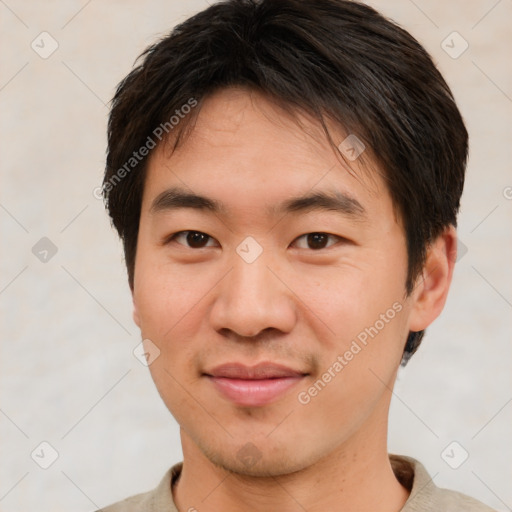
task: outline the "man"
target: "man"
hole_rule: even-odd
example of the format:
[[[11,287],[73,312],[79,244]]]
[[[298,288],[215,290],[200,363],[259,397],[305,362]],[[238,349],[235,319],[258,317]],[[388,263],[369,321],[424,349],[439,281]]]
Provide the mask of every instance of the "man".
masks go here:
[[[167,471],[156,489],[103,509],[109,511],[213,512],[254,511],[489,511],[488,507],[462,494],[437,488],[419,461],[387,453],[387,418],[396,373],[418,348],[425,330],[444,308],[456,256],[456,220],[467,158],[467,131],[448,87],[423,48],[408,33],[363,4],[340,0],[230,0],[215,4],[178,26],[170,35],[144,52],[142,62],[119,84],[110,114],[107,165],[103,188],[110,216],[123,241],[136,324],[140,327],[149,368],[162,399],[179,424],[184,460]]]

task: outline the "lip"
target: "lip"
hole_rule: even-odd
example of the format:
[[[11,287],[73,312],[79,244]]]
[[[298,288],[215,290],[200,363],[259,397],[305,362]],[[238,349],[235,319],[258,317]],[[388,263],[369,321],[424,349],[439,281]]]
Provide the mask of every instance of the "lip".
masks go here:
[[[210,380],[219,393],[229,400],[240,406],[257,407],[269,404],[275,401],[292,387],[302,380],[307,374],[279,364],[263,362],[254,366],[247,366],[240,363],[229,363],[218,366],[204,373],[204,376]]]

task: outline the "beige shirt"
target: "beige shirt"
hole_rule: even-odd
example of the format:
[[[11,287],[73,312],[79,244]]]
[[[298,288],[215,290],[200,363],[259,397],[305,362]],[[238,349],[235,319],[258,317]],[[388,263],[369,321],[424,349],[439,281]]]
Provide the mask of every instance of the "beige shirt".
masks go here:
[[[393,470],[397,478],[403,486],[411,491],[409,498],[400,512],[496,512],[495,510],[470,497],[455,491],[439,488],[435,485],[423,465],[413,458],[389,454]],[[169,469],[157,487],[151,491],[133,496],[127,499],[104,508],[100,512],[179,512],[174,503],[171,486],[180,474],[182,467],[181,462]]]

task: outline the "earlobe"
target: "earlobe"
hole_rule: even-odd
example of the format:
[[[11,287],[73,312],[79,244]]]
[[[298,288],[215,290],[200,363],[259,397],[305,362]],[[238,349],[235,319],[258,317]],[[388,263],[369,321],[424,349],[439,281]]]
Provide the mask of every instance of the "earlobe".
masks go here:
[[[418,278],[412,294],[412,307],[409,322],[409,330],[414,332],[426,329],[439,315],[444,307],[453,275],[457,249],[457,240],[455,228],[450,226],[428,247],[426,259],[422,273]]]

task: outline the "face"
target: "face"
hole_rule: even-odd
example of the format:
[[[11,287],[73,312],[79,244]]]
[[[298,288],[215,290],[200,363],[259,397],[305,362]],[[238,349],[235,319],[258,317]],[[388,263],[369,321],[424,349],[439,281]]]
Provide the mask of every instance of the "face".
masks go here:
[[[228,88],[213,95],[204,103],[193,131],[173,154],[163,146],[155,149],[149,160],[141,213],[133,295],[135,310],[134,316],[150,353],[159,354],[149,367],[161,397],[181,427],[188,444],[213,463],[240,474],[277,475],[300,470],[335,452],[385,429],[390,393],[413,316],[412,298],[405,296],[407,256],[404,232],[379,173],[362,167],[361,158],[349,162],[352,170],[333,151],[315,121],[301,117],[302,127],[258,93]],[[339,144],[348,136],[333,127],[333,136]]]

